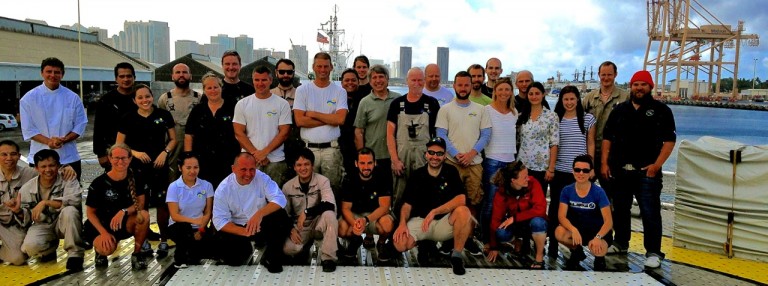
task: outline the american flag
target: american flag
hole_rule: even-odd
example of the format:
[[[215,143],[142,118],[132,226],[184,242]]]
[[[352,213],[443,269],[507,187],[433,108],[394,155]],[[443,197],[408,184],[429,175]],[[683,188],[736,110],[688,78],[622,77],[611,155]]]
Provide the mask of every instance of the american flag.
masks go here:
[[[325,36],[323,36],[319,31],[317,34],[317,42],[328,44],[329,42],[328,38]]]

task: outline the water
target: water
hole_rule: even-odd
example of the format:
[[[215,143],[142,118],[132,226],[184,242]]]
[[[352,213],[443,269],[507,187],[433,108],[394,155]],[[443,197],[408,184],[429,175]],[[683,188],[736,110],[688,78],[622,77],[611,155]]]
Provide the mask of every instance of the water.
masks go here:
[[[677,133],[677,140],[674,151],[664,165],[662,170],[674,172],[676,168],[678,148],[682,140],[694,141],[703,136],[710,136],[738,142],[748,145],[768,145],[768,112],[746,110],[677,105],[669,105],[675,118]],[[391,86],[390,90],[403,94],[407,94],[407,86]],[[554,107],[557,99],[551,97],[547,97],[550,106]]]

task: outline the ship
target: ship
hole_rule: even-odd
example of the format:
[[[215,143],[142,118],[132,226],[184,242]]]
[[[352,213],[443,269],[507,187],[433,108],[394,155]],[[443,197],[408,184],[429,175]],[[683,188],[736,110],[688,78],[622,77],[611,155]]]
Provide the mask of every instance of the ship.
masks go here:
[[[334,5],[333,13],[325,23],[321,23],[317,35],[317,40],[320,51],[330,54],[333,67],[331,78],[334,81],[339,81],[341,77],[341,73],[347,68],[347,60],[352,53],[352,49],[345,45],[344,40],[345,30],[338,27],[338,19],[337,15],[339,10],[338,6]]]

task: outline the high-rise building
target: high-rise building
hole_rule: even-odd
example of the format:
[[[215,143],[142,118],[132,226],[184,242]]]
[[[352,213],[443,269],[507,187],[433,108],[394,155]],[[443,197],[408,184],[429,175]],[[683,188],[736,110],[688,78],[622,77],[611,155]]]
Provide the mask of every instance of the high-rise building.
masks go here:
[[[289,49],[289,59],[295,63],[297,72],[298,71],[309,75],[308,53],[307,49],[305,45],[292,45],[291,51]]]
[[[283,51],[273,51],[271,56],[277,59],[281,59],[286,58],[286,53]]]
[[[399,77],[404,79],[407,75],[408,70],[411,68],[412,62],[412,47],[402,46],[400,48],[399,72]]]
[[[400,61],[394,61],[392,64],[392,68],[390,69],[391,75],[390,77],[393,78],[403,78],[401,75],[400,65]]]
[[[220,35],[210,37],[210,56],[214,56],[220,57],[226,51],[235,49],[235,43],[234,39],[225,34],[218,34]],[[242,60],[242,54],[241,57]]]
[[[384,65],[384,60],[378,59],[370,59],[369,62],[370,60],[370,65],[371,67],[375,65]]]
[[[113,42],[115,48],[122,51],[131,52],[139,54],[141,59],[153,63],[164,64],[170,62],[170,45],[169,28],[167,22],[153,21],[151,20],[146,22],[140,21],[136,22],[124,21],[124,30],[116,37],[120,39]]]
[[[254,60],[258,60],[263,58],[267,56],[272,56],[272,50],[264,48],[260,48],[253,51],[253,58]]]
[[[448,69],[449,69],[449,47],[437,47],[437,64],[440,70],[441,82],[444,83],[449,81]]]
[[[174,57],[179,58],[188,54],[193,53],[201,54],[200,45],[196,41],[186,40],[177,40],[175,43],[175,52]]]
[[[253,54],[253,38],[251,38],[246,35],[240,35],[234,39],[234,49],[241,55],[242,65],[247,65],[254,61]]]

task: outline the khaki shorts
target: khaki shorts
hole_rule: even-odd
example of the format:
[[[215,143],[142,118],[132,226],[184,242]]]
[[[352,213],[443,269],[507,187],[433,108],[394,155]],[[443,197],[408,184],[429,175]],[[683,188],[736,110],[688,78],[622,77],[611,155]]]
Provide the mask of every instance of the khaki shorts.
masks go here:
[[[416,241],[429,240],[440,242],[453,238],[453,226],[449,223],[450,219],[450,213],[437,220],[433,220],[430,224],[427,232],[422,232],[422,224],[425,218],[415,217],[408,220],[407,226],[411,235]]]
[[[378,234],[376,228],[376,221],[371,221],[366,227],[363,232],[366,233],[374,234]],[[353,215],[356,219],[365,217],[370,215],[372,213],[370,212],[367,212],[359,214],[357,213],[353,213]],[[392,220],[394,225],[394,216],[390,213],[388,213],[378,219],[380,219],[387,216]]]
[[[478,206],[481,202],[483,198],[484,192],[482,188],[482,177],[483,169],[481,164],[472,165],[467,167],[463,167],[452,161],[446,160],[445,162],[457,168],[459,174],[467,192],[468,203],[468,207],[474,206]]]

